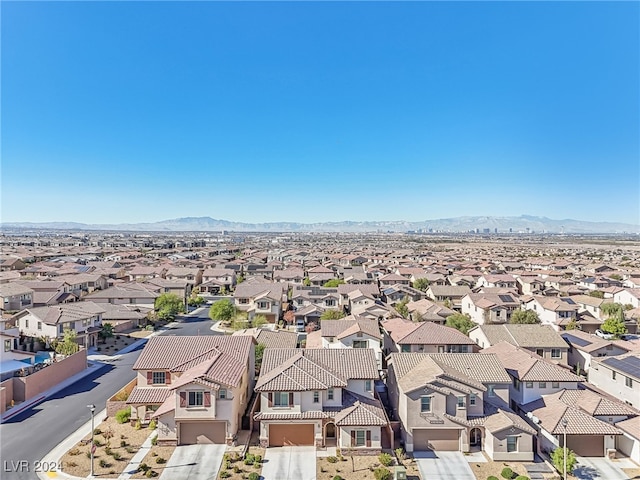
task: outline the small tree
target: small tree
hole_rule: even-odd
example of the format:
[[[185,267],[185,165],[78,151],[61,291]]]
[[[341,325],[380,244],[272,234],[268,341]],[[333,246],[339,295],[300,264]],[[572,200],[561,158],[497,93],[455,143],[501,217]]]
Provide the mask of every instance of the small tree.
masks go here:
[[[154,307],[158,318],[164,320],[173,320],[178,313],[183,313],[185,309],[183,301],[178,295],[171,293],[162,293],[155,301]]]
[[[112,338],[114,336],[114,332],[113,325],[109,323],[102,324],[102,328],[99,333],[99,336],[103,341],[104,344],[108,338]]]
[[[509,323],[514,324],[535,324],[540,323],[540,319],[536,311],[530,310],[516,310],[512,312]]]
[[[303,281],[303,286],[311,286],[311,282],[309,278],[307,277],[305,277]]]
[[[564,475],[565,454],[566,456],[567,473],[572,472],[575,467],[576,463],[576,458],[575,454],[572,450],[561,447],[557,447],[552,453],[551,458],[554,466],[558,472],[562,475]]]
[[[344,317],[345,317],[345,313],[341,310],[327,310],[322,313],[321,317],[321,320],[333,320],[340,319]]]
[[[618,337],[627,333],[627,329],[625,323],[618,318],[610,317],[602,323],[601,328],[603,332],[616,335]]]
[[[63,332],[63,340],[57,343],[55,349],[56,353],[67,355],[71,355],[79,351],[79,346],[77,343],[77,336],[76,332],[70,329],[65,329]]]
[[[255,367],[256,371],[260,372],[264,352],[265,346],[266,345],[259,343],[261,344],[256,345],[255,350]]]
[[[252,322],[252,326],[256,328],[258,328],[267,324],[267,320],[265,316],[261,314],[260,314],[253,316]]]
[[[567,330],[576,330],[580,327],[579,326],[575,318],[572,318],[565,328]]]
[[[345,283],[345,281],[341,279],[331,279],[324,284],[323,287],[332,288],[336,288],[337,286]]]
[[[475,323],[471,319],[469,315],[467,314],[456,313],[447,317],[446,322],[446,326],[454,328],[458,330],[466,335],[471,328],[475,326]]]
[[[406,295],[404,298],[395,305],[395,309],[398,313],[398,314],[404,318],[406,318],[409,316],[409,312],[407,306],[409,299]]]
[[[209,316],[212,320],[229,321],[236,314],[236,310],[233,304],[227,299],[223,299],[215,302],[211,307],[209,311]]]
[[[414,281],[412,286],[416,289],[425,292],[428,288],[430,284],[429,280],[425,278],[419,278]]]
[[[602,312],[609,318],[615,318],[620,320],[624,322],[625,317],[624,314],[625,308],[622,304],[618,303],[603,303],[600,308]]]
[[[589,293],[589,296],[602,299],[604,298],[604,294],[602,291],[594,290]]]

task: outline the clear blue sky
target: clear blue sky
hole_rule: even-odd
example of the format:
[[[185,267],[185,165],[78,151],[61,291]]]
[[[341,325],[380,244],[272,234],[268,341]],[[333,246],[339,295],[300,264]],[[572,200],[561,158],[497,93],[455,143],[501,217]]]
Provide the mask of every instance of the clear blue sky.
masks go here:
[[[72,221],[102,223],[154,221],[185,216],[204,216],[239,221],[421,220],[466,215],[542,215],[554,218],[640,223],[640,5],[636,2],[487,2],[327,3],[5,2],[1,4],[2,38],[2,221]]]

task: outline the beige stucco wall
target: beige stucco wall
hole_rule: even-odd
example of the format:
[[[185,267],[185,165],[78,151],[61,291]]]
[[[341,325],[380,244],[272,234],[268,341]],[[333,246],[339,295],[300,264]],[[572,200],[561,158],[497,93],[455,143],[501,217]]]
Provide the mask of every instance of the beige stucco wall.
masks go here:
[[[10,378],[0,383],[0,414],[4,413],[10,405],[13,398],[13,378]]]
[[[382,448],[381,441],[382,436],[381,433],[381,427],[377,426],[359,427],[351,426],[338,427],[339,434],[338,445],[339,448],[349,448],[358,449],[375,448],[379,449]],[[371,444],[368,448],[366,445],[363,447],[351,447],[351,430],[367,430],[371,431]]]
[[[492,433],[487,431],[484,440],[485,448],[489,454],[489,447],[492,447],[492,454],[490,455],[494,461],[529,461],[533,460],[533,441],[532,436],[519,430],[515,430],[512,434],[509,428],[501,431]],[[518,452],[507,452],[507,436],[518,436]]]

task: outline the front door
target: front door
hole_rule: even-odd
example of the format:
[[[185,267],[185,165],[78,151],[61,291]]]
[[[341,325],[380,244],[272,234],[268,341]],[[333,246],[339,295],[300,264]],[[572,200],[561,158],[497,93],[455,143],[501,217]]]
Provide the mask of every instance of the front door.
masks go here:
[[[481,445],[481,438],[482,438],[480,429],[476,428],[473,428],[470,433],[470,445],[476,447],[480,447]]]

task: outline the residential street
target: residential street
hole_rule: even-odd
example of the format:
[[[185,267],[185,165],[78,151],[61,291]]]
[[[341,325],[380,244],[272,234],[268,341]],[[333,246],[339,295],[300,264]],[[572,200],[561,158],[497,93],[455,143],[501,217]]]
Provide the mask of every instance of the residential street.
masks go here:
[[[140,354],[142,345],[138,350],[122,355],[120,359],[103,367],[42,402],[17,415],[0,426],[0,443],[2,466],[0,476],[4,479],[33,479],[38,477],[34,471],[36,462],[40,460],[60,442],[91,418],[87,405],[94,404],[98,412],[104,409],[108,398],[134,378],[134,374],[131,368]],[[177,326],[166,331],[161,335],[214,335],[218,333],[210,330],[211,322],[208,318],[208,307],[195,312],[180,320]]]

